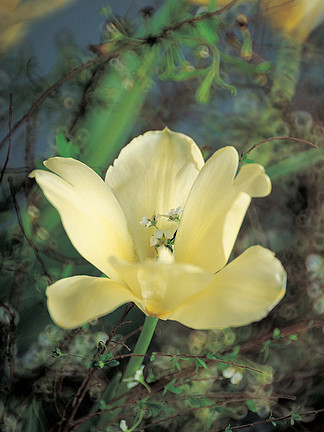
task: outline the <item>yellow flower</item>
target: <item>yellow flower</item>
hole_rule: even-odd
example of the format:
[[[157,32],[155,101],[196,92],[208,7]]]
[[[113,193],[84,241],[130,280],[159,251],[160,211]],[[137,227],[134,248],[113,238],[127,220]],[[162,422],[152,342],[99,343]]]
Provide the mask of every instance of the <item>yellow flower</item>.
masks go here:
[[[324,18],[324,0],[263,0],[262,4],[265,15],[270,17],[272,25],[283,32],[288,37],[301,42],[305,40],[309,35],[321,22]]]
[[[16,0],[0,0],[0,52],[4,51],[23,36],[33,20],[37,19],[52,12],[61,7],[71,3],[72,0],[53,0],[49,1],[39,0],[28,1]]]
[[[324,19],[324,0],[260,0],[262,10],[264,15],[269,18],[273,27],[279,30],[288,37],[301,42],[305,40],[309,35]],[[214,2],[220,8],[225,6],[231,3],[231,0],[219,0]],[[188,0],[192,3],[194,3],[207,6],[210,2],[209,0]],[[237,0],[240,2],[258,2],[258,0]]]
[[[263,197],[270,193],[272,183],[259,164],[244,165],[236,176],[239,155],[232,146],[219,149],[205,164],[201,152],[192,139],[182,134],[172,132],[166,128],[162,131],[152,131],[136,138],[121,151],[119,156],[108,170],[104,181],[86,165],[74,159],[54,157],[46,161],[45,165],[51,172],[36,170],[31,173],[41,187],[46,197],[57,209],[70,240],[82,256],[110,278],[76,276],[60,280],[47,288],[48,308],[53,320],[62,328],[75,328],[90,320],[107,314],[126,302],[133,301],[145,314],[162,319],[175,320],[195,329],[206,329],[244,325],[263,318],[278,303],[285,293],[286,274],[279,260],[274,257],[274,253],[260,246],[252,246],[229,264],[227,263],[239,230],[252,197]],[[164,242],[152,242],[155,230],[161,230],[156,237]]]

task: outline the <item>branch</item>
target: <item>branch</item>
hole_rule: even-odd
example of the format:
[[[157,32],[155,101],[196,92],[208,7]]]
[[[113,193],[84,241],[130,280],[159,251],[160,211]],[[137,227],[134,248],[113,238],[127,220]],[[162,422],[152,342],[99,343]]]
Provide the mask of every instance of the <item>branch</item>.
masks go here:
[[[250,153],[256,148],[260,146],[265,143],[275,140],[288,140],[295,141],[301,143],[307,144],[315,148],[319,148],[316,145],[309,141],[293,137],[287,136],[274,136],[276,137],[271,137],[265,140],[253,145],[249,150],[242,155],[242,156],[246,155]]]
[[[36,258],[40,264],[44,273],[46,276],[49,284],[52,284],[53,282],[52,278],[49,273],[46,266],[44,261],[40,255],[38,250],[37,248],[32,241],[27,235],[22,222],[20,209],[16,198],[16,193],[14,187],[13,181],[11,177],[9,177],[8,180],[13,201],[18,222],[20,228],[24,237],[29,245],[33,250]]]
[[[0,176],[0,184],[1,184],[6,168],[8,164],[11,150],[12,138],[12,121],[13,101],[13,94],[14,93],[10,92],[9,111],[9,131],[8,135],[9,141],[6,159],[2,170]]]

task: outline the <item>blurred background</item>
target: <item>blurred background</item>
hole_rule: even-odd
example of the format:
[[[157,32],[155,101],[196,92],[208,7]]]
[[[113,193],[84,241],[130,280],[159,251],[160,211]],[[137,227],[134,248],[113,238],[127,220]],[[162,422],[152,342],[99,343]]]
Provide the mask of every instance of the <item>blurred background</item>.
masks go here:
[[[141,423],[135,430],[163,431],[230,430],[259,431],[285,430],[300,431],[322,431],[324,420],[323,411],[324,248],[323,225],[324,217],[323,188],[324,44],[323,5],[315,0],[313,9],[304,2],[274,0],[231,2],[140,0],[10,1],[0,0],[0,53],[1,287],[0,295],[1,379],[0,423],[5,431],[118,431],[120,419],[126,419],[129,427],[141,416]],[[35,168],[41,168],[43,160],[52,156],[73,157],[87,163],[102,176],[124,146],[134,137],[148,130],[162,129],[166,127],[191,136],[201,149],[206,160],[216,150],[226,145],[234,145],[241,156],[241,163],[257,162],[263,164],[273,183],[271,197],[252,201],[233,253],[233,258],[254,243],[273,249],[288,272],[287,293],[283,301],[262,321],[245,327],[204,332],[191,330],[174,322],[159,322],[150,351],[188,355],[187,359],[171,365],[169,357],[157,357],[145,367],[145,377],[153,391],[149,398],[146,390],[135,388],[133,397],[119,419],[108,426],[89,419],[89,414],[105,407],[110,387],[125,364],[99,366],[92,360],[98,352],[98,341],[105,341],[120,319],[124,308],[74,331],[64,331],[54,325],[47,312],[45,290],[49,283],[76,274],[101,275],[76,252],[66,236],[57,213],[28,175]],[[130,323],[119,328],[114,338],[113,355],[127,352],[121,341],[132,348],[144,315],[134,307],[127,317]],[[94,368],[91,385],[81,401],[79,410],[71,417],[71,403],[87,374]],[[217,359],[255,368],[262,373],[217,362],[207,358],[213,352]],[[207,366],[192,367],[190,355],[206,355]],[[253,146],[264,141],[249,153]]]

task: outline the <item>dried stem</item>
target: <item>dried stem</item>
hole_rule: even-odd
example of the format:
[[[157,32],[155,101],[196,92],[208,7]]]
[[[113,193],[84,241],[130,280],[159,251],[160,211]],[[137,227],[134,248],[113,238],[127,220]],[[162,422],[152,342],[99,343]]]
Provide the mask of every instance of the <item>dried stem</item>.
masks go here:
[[[288,140],[295,141],[301,143],[307,144],[315,148],[319,148],[316,145],[309,141],[293,137],[287,136],[274,136],[276,137],[271,137],[258,143],[253,145],[248,151],[243,154],[246,155],[250,153],[256,148],[260,146],[265,143],[275,140]]]
[[[0,175],[0,184],[1,184],[5,171],[9,161],[11,149],[12,141],[12,122],[13,102],[13,94],[14,93],[10,92],[9,109],[9,122],[8,120],[9,130],[8,137],[9,141],[7,153],[5,162]]]
[[[52,284],[53,282],[52,278],[49,273],[46,266],[44,261],[40,255],[38,250],[37,248],[32,241],[27,235],[21,218],[21,214],[19,206],[16,198],[16,194],[12,178],[10,177],[9,176],[8,180],[13,201],[18,222],[20,228],[24,237],[29,245],[33,250],[36,258],[40,264],[44,273],[47,278],[49,284]]]

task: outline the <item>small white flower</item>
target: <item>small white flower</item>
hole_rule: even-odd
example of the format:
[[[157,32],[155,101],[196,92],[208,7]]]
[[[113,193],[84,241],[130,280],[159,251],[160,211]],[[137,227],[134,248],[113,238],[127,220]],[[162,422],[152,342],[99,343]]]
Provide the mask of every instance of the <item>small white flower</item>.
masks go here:
[[[183,208],[182,206],[178,206],[177,208],[173,208],[168,211],[168,219],[171,221],[180,221],[180,216],[182,212]]]
[[[138,222],[146,228],[150,228],[148,227],[152,226],[151,220],[149,219],[145,216],[143,216],[141,220]]]
[[[241,372],[236,372],[231,378],[230,380],[233,385],[239,384],[242,381],[243,375]]]
[[[243,377],[243,374],[236,369],[235,367],[231,366],[224,370],[222,373],[224,377],[230,379],[231,383],[234,385],[239,384],[241,381]]]
[[[229,378],[233,377],[234,373],[235,375],[236,369],[233,367],[229,367],[225,369],[222,373],[225,378]]]
[[[122,381],[127,382],[127,388],[130,389],[134,387],[140,383],[143,383],[144,381],[143,373],[144,367],[144,365],[142,365],[135,373],[134,377],[124,379],[124,380]]]
[[[173,236],[173,232],[171,230],[167,230],[163,231],[159,229],[157,229],[151,237],[150,240],[150,246],[154,246],[156,247],[163,246],[167,246],[169,242],[170,238],[171,240]]]
[[[128,431],[128,427],[126,422],[125,420],[121,420],[120,423],[119,428],[120,426],[120,428],[123,432],[127,432]]]
[[[143,375],[144,365],[142,365],[136,372],[134,376],[134,380],[140,382],[143,377]]]

